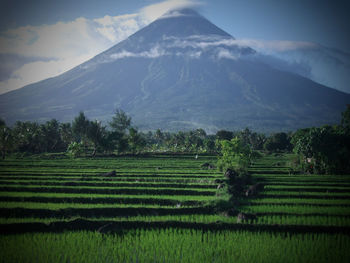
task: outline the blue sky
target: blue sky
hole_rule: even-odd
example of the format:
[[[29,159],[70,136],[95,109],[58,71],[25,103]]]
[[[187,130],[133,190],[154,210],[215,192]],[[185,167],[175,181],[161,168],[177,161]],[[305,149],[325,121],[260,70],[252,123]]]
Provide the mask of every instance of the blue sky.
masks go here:
[[[0,93],[15,89],[36,81],[59,74],[89,59],[127,37],[132,33],[145,26],[170,8],[181,6],[193,6],[212,22],[238,39],[244,39],[260,41],[264,43],[271,41],[312,42],[342,50],[350,53],[350,33],[348,27],[350,20],[348,13],[350,9],[350,1],[306,0],[220,0],[213,1],[205,0],[169,0],[165,1],[145,0],[69,0],[52,1],[48,0],[2,0],[0,11],[0,58],[2,62],[0,66]]]

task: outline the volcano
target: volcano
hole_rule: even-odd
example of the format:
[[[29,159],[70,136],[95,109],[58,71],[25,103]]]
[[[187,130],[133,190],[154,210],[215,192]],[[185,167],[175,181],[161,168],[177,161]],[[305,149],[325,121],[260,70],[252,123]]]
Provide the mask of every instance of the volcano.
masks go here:
[[[201,128],[211,131],[222,129],[240,129],[246,127],[261,131],[293,130],[298,128],[337,123],[350,100],[350,95],[324,86],[291,72],[283,71],[270,66],[256,56],[256,51],[247,46],[237,45],[235,38],[213,24],[195,11],[190,9],[172,10],[118,44],[88,61],[56,77],[44,80],[7,93],[0,96],[0,115],[7,123],[12,124],[17,120],[44,121],[55,118],[61,121],[70,121],[82,110],[90,118],[105,121],[110,120],[116,108],[124,110],[141,130],[179,130]]]

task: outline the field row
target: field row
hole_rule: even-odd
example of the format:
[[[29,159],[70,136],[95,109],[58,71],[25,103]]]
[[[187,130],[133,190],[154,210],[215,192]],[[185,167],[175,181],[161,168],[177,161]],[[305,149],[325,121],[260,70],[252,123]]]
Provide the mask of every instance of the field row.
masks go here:
[[[64,182],[52,180],[50,181],[39,181],[23,180],[19,181],[15,180],[0,180],[0,186],[26,186],[35,187],[40,186],[75,187],[82,187],[86,186],[100,188],[116,188],[114,189],[123,188],[160,188],[158,189],[167,188],[176,188],[183,189],[187,188],[194,189],[216,189],[218,185],[214,184],[204,184],[186,183],[188,184],[180,183],[162,183],[140,182],[100,182],[92,181],[88,182],[80,181],[66,181]],[[345,193],[346,196],[350,191],[350,187],[333,186],[331,187],[309,186],[289,186],[265,185],[264,193],[268,194],[275,193],[277,194],[284,193],[282,194],[295,192],[305,194],[306,192],[310,193]]]
[[[139,229],[166,229],[171,228],[179,230],[186,229],[208,231],[222,231],[220,230],[258,232],[291,233],[295,234],[302,233],[319,233],[344,234],[349,235],[350,231],[350,227],[346,226],[321,226],[297,225],[255,224],[237,224],[221,222],[208,223],[177,221],[114,221],[106,221],[86,220],[81,218],[71,221],[54,221],[47,224],[41,223],[18,223],[0,224],[0,232],[8,234],[13,233],[38,232],[56,232],[84,230],[94,231],[98,231],[102,233],[114,233],[116,234],[130,230]]]
[[[8,185],[0,186],[0,192],[36,192],[59,193],[83,193],[98,194],[121,195],[142,195],[146,194],[151,195],[191,195],[210,196],[215,195],[216,191],[215,189],[210,191],[207,189],[203,190],[199,189],[187,189],[165,188],[154,188],[140,187],[128,188],[98,187],[100,188],[92,187],[83,187],[67,186],[63,187],[47,186],[23,186],[17,187]]]
[[[191,188],[212,189],[216,189],[217,185],[212,184],[212,185],[208,184],[182,183],[168,183],[138,182],[101,182],[91,181],[87,182],[79,181],[66,181],[64,182],[52,180],[48,181],[34,181],[28,180],[24,181],[24,180],[19,181],[15,180],[0,180],[0,185],[21,185],[44,186],[84,186],[105,187],[109,187],[120,188],[124,187],[133,188],[141,187],[156,188]]]
[[[189,214],[187,215],[148,215],[126,216],[117,216],[109,217],[105,216],[99,217],[94,216],[86,217],[77,216],[67,217],[11,217],[0,217],[0,224],[25,223],[36,223],[38,222],[47,224],[58,221],[63,222],[70,221],[77,218],[93,221],[124,221],[129,222],[133,221],[146,222],[169,222],[167,221],[175,222],[204,223],[214,223],[218,224],[223,223],[236,224],[237,220],[236,217],[229,217],[219,214]],[[298,216],[292,215],[275,215],[272,214],[268,215],[259,215],[253,223],[256,224],[281,226],[282,225],[292,225],[315,226],[331,226],[350,227],[350,220],[349,216],[337,216],[325,215],[321,216],[313,215]],[[243,222],[243,224],[251,224],[251,222]]]
[[[305,262],[313,262],[324,263],[329,262],[348,263],[350,258],[350,237],[342,234],[333,235],[323,234],[297,234],[291,235],[283,233],[267,233],[241,231],[235,232],[222,231],[212,232],[204,232],[200,230],[184,229],[144,230],[143,229],[126,232],[119,231],[117,235],[105,235],[94,232],[66,232],[59,235],[52,233],[41,233],[3,236],[0,240],[0,248],[3,252],[0,262],[82,262],[86,263],[99,262],[166,262],[170,263],[181,262],[200,262],[204,263],[221,262],[239,262],[244,263],[259,262],[263,263],[278,262],[294,263]]]

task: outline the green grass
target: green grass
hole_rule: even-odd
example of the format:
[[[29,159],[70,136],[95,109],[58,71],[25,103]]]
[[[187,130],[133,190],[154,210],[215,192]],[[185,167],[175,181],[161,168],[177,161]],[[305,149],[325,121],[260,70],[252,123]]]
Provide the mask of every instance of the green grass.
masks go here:
[[[30,192],[0,192],[0,196],[19,197],[46,197],[69,198],[92,198],[90,199],[97,198],[113,198],[117,195],[103,194],[92,194],[72,193],[68,194],[64,193],[52,193]],[[171,200],[182,201],[207,201],[215,199],[215,196],[182,195],[126,195],[118,195],[117,197],[128,199],[134,198],[143,199],[150,199],[148,198],[157,199]]]
[[[258,206],[251,206],[243,207],[242,210],[253,213],[278,213],[299,214],[313,214],[336,215],[346,215],[350,216],[350,211],[349,207],[334,206],[332,207],[319,207],[303,205],[304,206],[284,205],[260,205]]]
[[[329,205],[342,206],[340,205],[349,206],[350,204],[350,199],[341,200],[333,199],[315,199],[307,198],[309,199],[297,198],[261,198],[257,199],[253,199],[249,200],[249,203],[256,205],[272,203],[273,204],[278,204],[276,203],[283,204],[300,204],[319,205]]]
[[[299,190],[295,189],[297,190],[292,191],[288,190],[265,190],[261,193],[264,195],[272,195],[270,196],[276,195],[277,198],[279,195],[284,196],[292,196],[290,197],[301,195],[310,196],[310,197],[314,196],[318,196],[321,198],[331,198],[332,196],[336,197],[339,196],[347,198],[345,199],[350,199],[350,192],[343,192],[339,193],[333,192],[327,192],[326,190],[323,192],[314,192]]]
[[[93,232],[68,232],[61,234],[42,233],[4,236],[0,237],[1,262],[82,262],[86,263],[93,262],[207,262],[269,262],[300,262],[350,262],[350,237],[345,235],[307,234],[300,235],[262,233],[238,232],[205,232],[189,230],[166,229],[168,230],[137,230],[126,232],[122,232],[118,235],[104,235]]]
[[[296,234],[291,230],[279,233],[277,225],[290,226],[321,226],[325,229],[329,227],[350,227],[350,175],[288,175],[289,163],[293,155],[270,155],[258,160],[251,169],[254,181],[265,183],[265,190],[257,197],[243,199],[239,210],[258,214],[257,221],[242,224],[256,224],[255,233],[245,230],[204,232],[193,229],[183,230],[172,227],[162,231],[157,225],[153,230],[134,229],[127,231],[119,230],[116,234],[104,235],[94,232],[35,233],[2,235],[0,239],[1,262],[350,262],[350,237],[346,234],[330,234],[320,233]],[[224,223],[237,225],[237,217],[208,213],[175,214],[172,212],[180,208],[197,208],[217,199],[215,179],[224,177],[218,170],[203,170],[199,166],[206,162],[215,164],[216,156],[201,156],[196,160],[193,155],[176,155],[158,154],[152,155],[132,157],[64,159],[42,159],[38,157],[28,157],[21,159],[10,159],[0,162],[0,210],[10,211],[10,215],[0,215],[0,224],[22,223],[40,223],[65,222],[80,218],[101,222],[106,221],[143,223],[152,222],[178,222],[191,223],[191,228],[197,224]],[[98,209],[107,210],[111,208],[129,209],[120,214],[100,213]],[[116,170],[117,177],[102,177],[100,173]],[[26,208],[36,212],[30,214],[21,214],[17,208]],[[156,211],[163,209],[170,209],[162,215]],[[86,213],[75,213],[80,209],[90,210]],[[269,225],[270,232],[263,231],[265,225]],[[45,214],[45,209],[49,209],[52,213]]]
[[[320,216],[305,216],[285,215],[267,215],[263,216],[259,216],[255,224],[282,225],[296,225],[319,226],[329,226],[350,227],[350,218],[347,216],[330,216],[326,215]]]
[[[63,182],[59,180],[47,180],[43,181],[33,180],[0,180],[0,185],[14,185],[19,186],[24,185],[47,186],[82,186],[105,187],[126,187],[130,188],[141,187],[146,187],[167,188],[171,187],[172,188],[191,188],[195,189],[199,188],[212,189],[216,189],[216,185],[207,183],[206,184],[186,183],[164,183],[156,182],[158,183],[150,182],[139,182],[136,180],[133,182],[120,182],[106,181],[100,182],[102,181],[96,181],[92,180],[87,182],[80,180],[69,180]]]
[[[137,204],[99,204],[77,203],[47,203],[27,202],[0,202],[0,208],[15,208],[38,209],[49,209],[53,210],[69,208],[75,209],[82,208],[176,208],[176,205],[168,206],[170,205],[159,205],[153,204],[155,205]],[[190,207],[195,207],[193,206],[180,205],[181,208]]]

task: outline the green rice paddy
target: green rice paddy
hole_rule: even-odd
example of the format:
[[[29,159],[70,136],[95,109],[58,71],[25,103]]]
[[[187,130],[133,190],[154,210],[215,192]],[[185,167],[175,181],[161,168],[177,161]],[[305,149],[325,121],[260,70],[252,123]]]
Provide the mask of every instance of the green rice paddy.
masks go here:
[[[191,155],[158,154],[135,157],[131,156],[89,159],[41,159],[37,156],[20,159],[8,159],[0,162],[0,262],[350,262],[350,175],[290,175],[288,164],[291,155],[267,156],[256,161],[250,169],[254,180],[265,184],[265,189],[257,197],[248,197],[241,200],[240,211],[256,214],[257,219],[252,222],[237,223],[237,218],[218,213],[207,204],[216,199],[217,179],[223,179],[223,174],[216,169],[210,170],[201,169],[200,165],[206,162],[215,164],[216,156],[203,155],[196,159]],[[114,177],[105,177],[100,174],[114,170],[118,174]]]

